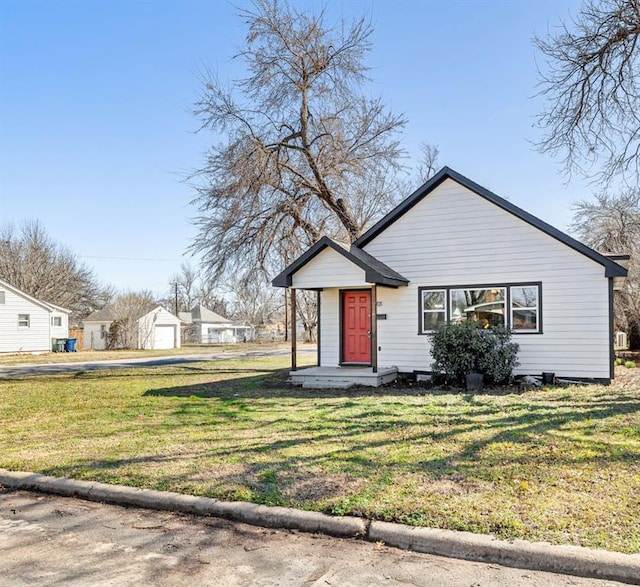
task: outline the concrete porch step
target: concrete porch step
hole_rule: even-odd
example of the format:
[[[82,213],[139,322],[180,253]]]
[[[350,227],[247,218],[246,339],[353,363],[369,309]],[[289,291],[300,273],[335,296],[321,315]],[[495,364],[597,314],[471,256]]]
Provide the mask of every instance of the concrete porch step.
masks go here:
[[[333,388],[344,389],[354,385],[360,385],[374,387],[393,381],[397,376],[397,368],[393,367],[380,368],[375,374],[370,367],[313,367],[290,372],[292,384],[300,385],[308,389],[329,389]]]

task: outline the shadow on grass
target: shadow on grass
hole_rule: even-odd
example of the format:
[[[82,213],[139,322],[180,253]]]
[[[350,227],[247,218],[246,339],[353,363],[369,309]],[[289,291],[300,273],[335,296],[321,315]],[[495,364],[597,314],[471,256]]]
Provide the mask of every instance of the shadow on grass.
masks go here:
[[[162,397],[239,398],[254,398],[259,397],[265,399],[272,397],[283,397],[313,399],[349,397],[353,398],[364,397],[389,396],[423,396],[428,394],[429,390],[421,386],[415,385],[411,387],[372,387],[356,386],[346,389],[305,389],[289,382],[289,369],[281,369],[268,371],[264,369],[210,370],[210,375],[229,374],[261,373],[258,375],[249,375],[202,383],[148,390],[144,395]],[[201,375],[208,371],[198,370]]]

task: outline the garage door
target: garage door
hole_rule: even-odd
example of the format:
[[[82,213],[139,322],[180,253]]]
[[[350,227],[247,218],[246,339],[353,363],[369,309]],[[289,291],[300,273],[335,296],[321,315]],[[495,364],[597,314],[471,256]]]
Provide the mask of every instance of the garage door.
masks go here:
[[[157,349],[167,349],[174,348],[175,344],[175,325],[155,325],[154,348]]]

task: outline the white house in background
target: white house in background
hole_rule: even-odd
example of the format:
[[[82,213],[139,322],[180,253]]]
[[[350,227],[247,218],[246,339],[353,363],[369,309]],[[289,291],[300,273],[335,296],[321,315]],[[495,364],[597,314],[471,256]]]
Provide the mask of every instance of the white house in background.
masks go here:
[[[181,347],[180,326],[180,319],[160,306],[159,306],[137,318],[135,336],[138,349],[169,349]],[[82,321],[84,336],[84,345],[85,349],[105,350],[107,341],[107,332],[116,318],[112,306],[107,306],[101,310],[95,311]]]
[[[239,324],[235,324],[230,320],[199,304],[187,312],[179,312],[179,316],[183,323],[185,334],[184,338],[186,342],[205,344],[218,343],[232,343],[248,341],[253,339],[254,329],[250,326]]]
[[[51,351],[53,346],[53,339],[68,338],[69,328],[69,317],[70,311],[54,304],[37,299],[29,295],[0,278],[0,353],[38,353]]]
[[[427,373],[431,371],[430,334],[439,323],[470,320],[507,326],[520,347],[517,374],[555,373],[559,377],[608,382],[613,376],[613,292],[628,273],[622,265],[624,255],[609,259],[449,168],[445,167],[351,245],[343,245],[324,237],[273,279],[273,286],[318,291],[320,321],[317,369],[296,371],[294,355],[293,381],[322,384],[321,373],[347,378],[352,374],[372,375],[365,384],[376,385],[394,378],[396,372]]]

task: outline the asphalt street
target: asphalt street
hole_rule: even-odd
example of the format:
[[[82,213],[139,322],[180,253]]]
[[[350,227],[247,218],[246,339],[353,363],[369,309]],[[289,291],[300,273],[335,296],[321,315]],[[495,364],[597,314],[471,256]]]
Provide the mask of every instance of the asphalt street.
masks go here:
[[[505,567],[422,554],[353,539],[339,539],[293,531],[267,529],[219,519],[108,505],[71,498],[0,489],[0,587],[50,586],[89,587],[115,586],[196,587],[276,586],[283,587],[368,587],[372,586],[465,587],[614,587],[620,583]]]
[[[118,369],[170,365],[199,362],[282,355],[289,355],[291,350],[281,349],[275,350],[253,351],[233,353],[200,353],[196,354],[159,357],[133,358],[127,359],[85,362],[0,365],[0,379],[8,379],[19,376],[28,376],[111,369]],[[316,352],[315,348],[301,349],[297,352]]]

